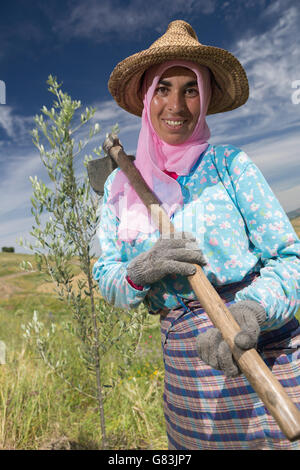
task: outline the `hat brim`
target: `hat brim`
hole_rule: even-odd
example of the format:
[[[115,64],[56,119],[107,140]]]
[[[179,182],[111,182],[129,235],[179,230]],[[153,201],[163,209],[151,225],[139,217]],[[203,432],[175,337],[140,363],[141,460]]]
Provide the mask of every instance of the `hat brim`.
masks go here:
[[[142,116],[143,106],[143,98],[141,95],[141,89],[142,77],[146,70],[152,66],[171,60],[186,60],[191,61],[209,68],[213,76],[212,85],[212,95],[207,114],[214,114],[229,111],[237,108],[244,104],[247,100],[249,95],[249,87],[246,73],[239,61],[229,52],[220,48],[201,45],[190,47],[176,45],[172,46],[154,47],[137,53],[127,58],[118,64],[112,72],[108,83],[108,87],[111,94],[120,107],[133,114],[138,116]]]

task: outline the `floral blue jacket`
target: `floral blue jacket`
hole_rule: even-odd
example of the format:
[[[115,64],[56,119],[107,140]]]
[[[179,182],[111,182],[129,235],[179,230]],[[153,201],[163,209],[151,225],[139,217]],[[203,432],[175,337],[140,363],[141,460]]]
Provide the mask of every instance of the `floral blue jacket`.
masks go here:
[[[210,282],[216,287],[243,281],[248,275],[259,273],[252,283],[235,294],[235,301],[250,299],[258,302],[266,309],[267,321],[261,329],[265,330],[277,328],[294,316],[300,304],[300,241],[284,211],[258,168],[242,150],[230,145],[209,145],[187,176],[179,176],[177,180],[181,187],[184,201],[183,207],[172,215],[172,221],[176,229],[193,233],[208,262],[203,269]],[[120,241],[116,235],[119,222],[107,203],[112,181],[118,169],[109,176],[106,182],[101,211],[101,219],[97,234],[100,242],[101,254],[93,269],[93,274],[103,296],[109,303],[125,309],[136,308],[142,301],[152,313],[157,313],[162,309],[171,309],[178,305],[178,295],[186,300],[195,298],[187,279],[181,276],[167,276],[162,280],[138,290],[131,286],[126,279],[126,268],[129,262],[140,253],[149,249],[159,237],[158,230],[149,236],[140,233],[132,243]]]

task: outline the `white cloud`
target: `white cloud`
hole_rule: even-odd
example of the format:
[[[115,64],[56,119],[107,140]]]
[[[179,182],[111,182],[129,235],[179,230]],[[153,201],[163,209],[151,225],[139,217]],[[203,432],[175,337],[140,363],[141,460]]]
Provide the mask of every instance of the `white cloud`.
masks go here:
[[[97,109],[94,116],[94,120],[102,122],[103,121],[109,121],[116,120],[122,115],[124,111],[117,105],[115,101],[111,99],[111,100],[106,101],[101,103],[95,103],[94,106]]]
[[[242,108],[222,115],[209,117],[208,122],[212,131],[212,142],[219,143],[232,143],[243,148],[259,167],[284,208],[288,212],[300,207],[300,193],[299,189],[300,171],[300,138],[299,127],[300,105],[293,105],[291,101],[292,88],[287,88],[289,84],[289,78],[293,69],[287,57],[277,58],[274,63],[267,54],[265,61],[265,67],[266,73],[264,78],[264,65],[249,66],[248,71],[250,82],[254,87],[254,92],[250,93],[250,99]],[[259,41],[257,37],[253,48],[258,49]],[[260,88],[256,85],[261,80]],[[300,77],[300,73],[295,75]]]
[[[70,12],[69,10],[64,18],[56,20],[54,26],[54,30],[66,37],[87,37],[100,42],[105,42],[111,37],[120,36],[125,39],[150,29],[160,31],[162,26],[166,26],[167,19],[175,15],[188,15],[200,11],[205,15],[213,13],[216,5],[216,0],[199,0],[195,3],[194,0],[174,0],[171,2],[160,2],[155,4],[141,0],[133,0],[129,2],[105,1],[87,0],[84,2],[77,2]]]
[[[284,209],[285,208],[289,208],[285,210],[288,212],[298,209],[299,209],[300,201],[300,184],[299,184],[284,190],[278,190],[274,189],[274,192]]]
[[[300,194],[299,190],[300,170],[300,151],[300,136],[299,132],[295,131],[278,136],[274,135],[270,137],[257,138],[253,142],[240,145],[237,137],[235,145],[245,151],[248,155],[259,168],[286,211],[289,212],[300,207]],[[211,143],[219,144],[229,143],[233,143],[230,137],[230,133],[226,131],[226,120],[224,120],[223,129],[223,135],[227,135],[226,141],[218,135],[218,139],[211,139]],[[230,129],[234,122],[230,121]],[[293,197],[288,197],[286,194],[293,195]],[[238,119],[235,124],[238,126]]]
[[[262,33],[258,34],[249,33],[237,42],[233,52],[245,68],[249,79],[250,89],[250,96],[248,102],[240,109],[207,118],[212,134],[211,143],[232,143],[245,150],[258,166],[271,186],[276,195],[287,212],[299,208],[300,200],[299,182],[300,178],[300,137],[299,128],[300,106],[292,103],[292,84],[294,80],[300,79],[300,49],[295,39],[299,36],[300,10],[295,6],[283,6],[283,2],[277,1],[267,8],[264,13],[265,17],[271,17],[276,11],[281,13],[277,21]]]
[[[41,175],[41,165],[39,157],[37,153],[29,152],[25,152],[21,155],[7,155],[4,164],[2,161],[2,173],[0,183],[0,198],[1,202],[0,209],[0,220],[1,224],[0,241],[0,246],[14,246],[18,252],[24,252],[23,248],[18,247],[17,240],[21,237],[29,239],[29,233],[33,224],[33,218],[30,211],[30,198],[32,195],[32,187],[28,176]]]
[[[9,106],[1,106],[0,109],[0,125],[4,130],[9,137],[13,137],[13,128],[14,126],[12,112],[12,108]]]
[[[138,135],[140,129],[141,121],[139,117],[130,114],[118,106],[115,101],[112,99],[102,102],[95,102],[93,106],[96,110],[92,123],[99,122],[102,131],[96,140],[102,142],[106,133],[110,132],[112,125],[118,124],[120,129],[120,133],[119,135],[123,145],[124,145],[128,152],[133,153],[136,151],[127,150],[136,148]]]
[[[296,40],[299,35],[300,9],[294,6],[284,8],[281,2],[275,2],[277,10],[281,6],[281,14],[276,22],[270,27],[260,34],[249,33],[237,42],[232,52],[240,61],[245,68],[248,76],[250,88],[250,97],[246,104],[239,109],[219,115],[207,117],[211,127],[213,139],[219,142],[223,141],[244,142],[263,139],[270,133],[284,134],[299,126],[300,106],[292,103],[292,96],[295,91],[292,85],[294,81],[300,79],[300,49]],[[270,9],[275,8],[273,4],[264,11],[265,16],[271,15]]]
[[[281,112],[280,120],[276,115],[279,126],[282,122],[294,120],[296,115],[299,115],[299,111],[292,105],[291,96],[293,91],[292,86],[293,81],[300,78],[300,49],[296,39],[299,35],[300,10],[295,5],[288,8],[282,8],[280,17],[274,26],[259,35],[244,38],[237,43],[234,53],[239,59],[245,68],[247,72],[250,84],[250,97],[247,107],[251,107],[252,114],[256,113],[268,115],[267,123],[274,119],[276,113]],[[269,15],[269,9],[265,9],[265,15]],[[271,4],[270,9],[275,8]]]
[[[294,6],[285,7],[282,2],[274,2],[265,11],[265,15],[272,15],[277,7],[281,13],[277,22],[260,34],[253,34],[239,40],[232,52],[237,56],[246,69],[250,84],[250,98],[244,106],[231,112],[208,117],[208,122],[212,132],[211,143],[232,143],[243,148],[260,168],[284,208],[288,212],[300,207],[300,177],[299,158],[300,138],[299,127],[300,105],[293,104],[291,98],[293,91],[292,82],[300,79],[300,49],[296,40],[299,36],[298,28],[300,17],[299,9]],[[9,241],[31,230],[32,223],[30,208],[31,185],[29,181],[29,175],[41,174],[41,165],[38,154],[29,151],[21,156],[19,148],[17,154],[7,155],[6,143],[2,141],[0,147],[6,162],[5,167],[1,169],[3,175],[0,186],[0,195],[1,207],[0,211],[1,229],[0,242],[2,246],[9,245]],[[100,3],[90,2],[91,9],[78,4],[66,25],[67,34],[95,36],[100,37],[104,30],[116,34],[121,21],[125,23],[125,30],[131,20],[133,32],[138,17],[133,15],[129,21],[131,11],[130,6],[125,18],[110,19],[114,4],[105,2]],[[99,122],[105,133],[117,122],[121,128],[120,137],[128,153],[132,153],[136,145],[140,126],[140,118],[130,115],[116,105],[113,100],[92,103],[97,110],[93,122]],[[31,117],[18,116],[10,106],[0,106],[0,125],[15,144],[24,136],[33,122]],[[173,8],[181,8],[183,2],[175,2]],[[88,22],[93,13],[96,19],[89,26]],[[100,11],[104,12],[104,18],[99,20]],[[139,14],[147,16],[146,8]],[[98,145],[103,141],[100,135],[98,139]],[[137,5],[137,0],[130,3]],[[212,8],[215,3],[208,3]],[[143,29],[143,22],[138,28]],[[81,30],[86,25],[87,31]],[[149,28],[154,26],[149,22]],[[82,8],[86,10],[85,16]]]
[[[266,177],[273,174],[278,175],[283,174],[287,171],[289,171],[293,168],[299,168],[299,161],[300,135],[297,133],[292,133],[282,137],[275,137],[275,136],[258,141],[244,146],[245,152],[246,150],[260,168],[263,173],[266,173]]]
[[[19,144],[23,142],[23,139],[27,140],[30,131],[33,127],[34,124],[33,117],[29,116],[23,116],[17,115],[12,107],[5,105],[0,105],[0,126],[5,132],[8,138],[15,140]]]
[[[27,207],[32,193],[31,183],[28,176],[41,175],[41,163],[37,153],[30,152],[26,156],[26,153],[18,157],[9,156],[4,164],[2,164],[2,177],[0,183],[0,191],[2,203],[0,207],[0,216],[2,220],[5,220],[9,215],[15,211],[19,213]]]
[[[268,138],[261,141],[246,145],[243,148],[254,162],[260,169],[286,212],[300,208],[300,184],[299,186],[300,174],[299,161],[300,135],[293,133],[281,138]]]
[[[1,223],[0,246],[1,247],[7,246],[15,248],[15,252],[19,252],[23,253],[26,252],[31,253],[31,251],[24,246],[22,248],[20,245],[20,239],[26,240],[28,242],[33,242],[33,240],[30,236],[29,233],[34,222],[34,218],[29,216],[27,217],[21,217],[6,221]]]

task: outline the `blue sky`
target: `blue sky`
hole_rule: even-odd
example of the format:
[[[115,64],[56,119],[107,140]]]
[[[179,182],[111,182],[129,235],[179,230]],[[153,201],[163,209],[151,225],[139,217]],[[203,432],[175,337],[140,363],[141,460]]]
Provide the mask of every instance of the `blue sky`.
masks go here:
[[[175,19],[184,19],[192,25],[202,43],[227,49],[237,56],[247,72],[250,85],[250,97],[247,103],[237,110],[208,117],[207,121],[211,130],[211,143],[231,143],[245,150],[262,171],[287,213],[300,207],[300,98],[292,84],[300,80],[300,0],[247,0],[243,1],[193,0],[152,1],[136,0],[51,0],[51,2],[27,0],[11,0],[0,5],[0,78],[6,85],[6,104],[0,104],[0,246],[14,246],[17,252],[25,251],[15,243],[18,237],[27,238],[33,222],[30,211],[31,184],[28,176],[44,176],[38,153],[32,143],[30,132],[34,125],[33,119],[43,105],[50,106],[52,99],[45,82],[50,74],[56,76],[73,99],[80,99],[83,105],[97,107],[95,122],[99,122],[102,131],[96,143],[101,145],[105,132],[118,122],[120,128],[120,138],[129,154],[135,151],[140,124],[140,120],[117,107],[107,89],[108,78],[115,65],[129,55],[146,48],[164,32],[169,22]]]

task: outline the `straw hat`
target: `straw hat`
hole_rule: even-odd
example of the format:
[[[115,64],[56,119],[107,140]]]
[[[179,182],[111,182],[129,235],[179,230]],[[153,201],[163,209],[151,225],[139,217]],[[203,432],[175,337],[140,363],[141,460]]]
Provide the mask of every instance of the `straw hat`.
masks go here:
[[[247,101],[249,93],[248,81],[245,71],[238,60],[229,52],[220,48],[199,44],[196,33],[186,21],[177,20],[170,23],[166,32],[147,49],[130,56],[118,64],[111,74],[108,84],[109,91],[118,104],[127,111],[135,115],[141,116],[143,108],[143,103],[140,90],[141,86],[141,79],[145,71],[153,65],[176,59],[189,60],[201,65],[207,66],[213,73],[212,96],[207,114],[213,114],[232,110],[242,105]]]

